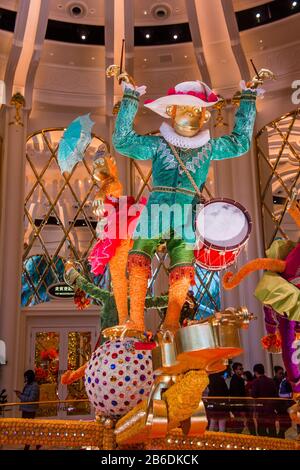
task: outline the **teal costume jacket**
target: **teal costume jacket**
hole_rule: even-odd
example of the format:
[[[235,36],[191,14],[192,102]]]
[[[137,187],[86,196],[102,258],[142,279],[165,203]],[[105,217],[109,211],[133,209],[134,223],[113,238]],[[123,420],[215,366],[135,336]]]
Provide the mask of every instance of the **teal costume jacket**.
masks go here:
[[[143,239],[156,238],[167,238],[171,235],[180,238],[191,244],[195,242],[194,218],[195,214],[195,207],[198,201],[193,186],[175,158],[171,149],[166,140],[162,136],[138,135],[133,128],[133,122],[138,109],[139,95],[137,91],[125,88],[113,135],[113,144],[116,150],[121,154],[137,160],[152,160],[153,182],[154,191],[150,195],[146,208],[142,213],[133,238]],[[235,125],[232,134],[210,139],[205,145],[198,148],[189,149],[175,148],[184,162],[199,189],[202,189],[207,177],[209,166],[211,161],[238,157],[246,153],[250,148],[256,112],[256,91],[246,90],[241,93],[240,105],[235,118]],[[165,215],[165,208],[171,208],[171,214],[169,218]],[[163,191],[158,190],[163,187]]]

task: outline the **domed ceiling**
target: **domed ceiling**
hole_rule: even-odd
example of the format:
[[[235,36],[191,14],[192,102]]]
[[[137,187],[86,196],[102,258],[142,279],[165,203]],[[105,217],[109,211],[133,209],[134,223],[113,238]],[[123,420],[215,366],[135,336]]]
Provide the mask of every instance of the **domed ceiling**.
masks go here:
[[[300,69],[299,2],[280,2],[287,10],[281,9],[285,18],[279,19],[276,7],[277,1],[269,2],[250,0],[213,0],[207,1],[183,0],[162,1],[140,0],[84,0],[75,1],[55,0],[31,1],[0,0],[1,15],[0,22],[0,79],[13,84],[13,90],[8,86],[8,97],[11,91],[19,90],[26,94],[27,103],[35,109],[62,111],[68,108],[81,110],[90,109],[103,116],[121,92],[116,86],[105,80],[105,69],[108,64],[119,62],[122,37],[126,38],[126,66],[138,83],[147,84],[149,98],[156,97],[177,82],[197,78],[210,82],[217,92],[226,97],[232,96],[241,77],[248,78],[254,73],[249,66],[249,58],[253,59],[257,67],[267,67],[273,69],[277,76],[277,81],[268,87],[274,90],[290,87]],[[9,20],[4,18],[7,12],[15,16]],[[10,21],[15,21],[14,28],[8,25]]]

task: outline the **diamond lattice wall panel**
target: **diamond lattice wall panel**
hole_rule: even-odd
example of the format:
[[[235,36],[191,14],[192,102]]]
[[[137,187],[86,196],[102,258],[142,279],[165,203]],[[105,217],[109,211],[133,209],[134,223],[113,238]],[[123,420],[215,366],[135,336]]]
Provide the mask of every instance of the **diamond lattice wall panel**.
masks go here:
[[[264,126],[256,137],[258,161],[260,181],[260,191],[264,234],[265,248],[268,248],[274,239],[278,237],[297,241],[300,234],[298,230],[287,212],[288,204],[294,192],[299,200],[300,181],[300,110],[298,109]]]
[[[22,305],[26,306],[48,300],[47,288],[50,284],[63,281],[63,260],[70,258],[80,262],[84,273],[89,279],[93,280],[86,261],[87,256],[96,238],[95,228],[97,222],[92,212],[92,202],[98,189],[97,182],[92,178],[93,162],[93,157],[97,149],[103,142],[100,138],[93,136],[92,141],[86,149],[83,161],[77,164],[70,175],[61,174],[57,160],[58,144],[64,132],[63,128],[41,130],[28,137],[26,151],[26,174],[24,216],[24,236]],[[107,283],[108,275],[96,280],[98,284]]]

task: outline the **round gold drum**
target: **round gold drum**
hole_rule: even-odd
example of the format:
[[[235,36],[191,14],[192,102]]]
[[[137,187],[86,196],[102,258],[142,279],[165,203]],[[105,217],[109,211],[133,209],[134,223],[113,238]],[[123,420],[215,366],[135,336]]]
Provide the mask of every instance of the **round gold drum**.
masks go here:
[[[193,325],[182,328],[176,333],[175,339],[177,354],[177,361],[182,362],[190,362],[190,368],[206,369],[209,372],[216,372],[226,369],[226,360],[241,354],[243,350],[240,346],[239,331],[237,325],[231,323],[227,324],[223,324],[208,322]]]

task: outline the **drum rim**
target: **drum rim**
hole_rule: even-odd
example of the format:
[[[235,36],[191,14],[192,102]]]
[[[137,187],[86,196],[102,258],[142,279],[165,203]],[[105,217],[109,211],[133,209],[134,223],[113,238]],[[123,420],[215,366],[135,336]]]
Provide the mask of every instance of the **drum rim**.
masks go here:
[[[195,261],[195,263],[199,265],[200,267],[209,271],[215,271],[215,272],[224,270],[233,265],[236,261],[236,259],[233,260],[229,262],[224,265],[220,266],[212,265],[214,266],[205,265],[196,258]]]
[[[252,229],[252,219],[247,209],[240,203],[229,198],[213,198],[203,204],[203,208],[200,210],[204,210],[205,206],[209,205],[213,202],[226,202],[231,204],[237,207],[242,211],[246,218],[248,222],[248,228],[247,233],[241,243],[228,247],[221,246],[210,243],[204,238],[203,243],[207,248],[211,248],[215,249],[219,251],[232,251],[239,247],[243,247],[247,242],[250,236]],[[201,250],[197,249],[196,251],[198,252]]]

